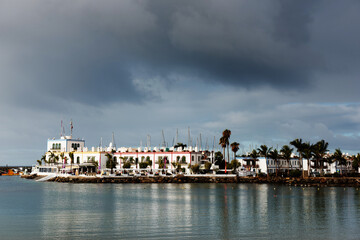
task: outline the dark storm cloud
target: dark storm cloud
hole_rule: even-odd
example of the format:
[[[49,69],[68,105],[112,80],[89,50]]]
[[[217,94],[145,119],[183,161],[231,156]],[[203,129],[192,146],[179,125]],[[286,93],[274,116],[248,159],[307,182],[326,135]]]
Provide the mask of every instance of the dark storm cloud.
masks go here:
[[[295,46],[308,43],[310,39],[310,35],[309,26],[312,20],[316,16],[312,16],[317,12],[314,12],[316,8],[320,3],[320,1],[305,0],[303,1],[293,1],[279,0],[280,8],[278,13],[275,18],[275,36],[277,39],[286,41],[293,46]]]
[[[188,78],[196,78],[205,82],[218,83],[250,88],[267,85],[274,88],[303,89],[313,83],[315,73],[321,72],[330,56],[326,47],[316,49],[312,40],[317,31],[323,31],[324,22],[330,15],[322,9],[333,6],[327,2],[299,1],[230,1],[108,1],[104,3],[96,1],[33,1],[20,5],[13,1],[2,1],[0,13],[0,49],[2,53],[0,57],[0,73],[2,81],[1,97],[15,103],[49,107],[60,104],[58,100],[65,99],[82,103],[99,105],[111,102],[139,102],[152,97],[151,93],[141,90],[133,81],[140,77],[143,81],[160,76],[166,85],[170,80],[169,76],[175,74]],[[333,48],[335,44],[329,37],[327,44]],[[358,20],[359,16],[354,16],[354,24]],[[338,60],[331,60],[334,66]],[[351,4],[350,0],[342,5]]]
[[[65,0],[62,5],[55,1],[35,1],[20,9],[15,3],[3,3],[0,25],[1,33],[0,40],[3,57],[0,61],[5,63],[0,69],[2,80],[1,98],[6,101],[26,106],[43,107],[56,110],[60,102],[65,99],[70,101],[96,105],[114,101],[133,102],[139,102],[146,98],[146,93],[140,93],[135,87],[132,81],[131,65],[133,52],[137,44],[141,44],[141,39],[134,43],[136,39],[146,33],[151,24],[146,23],[147,18],[140,8],[135,8],[126,3],[122,4],[113,1],[111,6],[102,6],[93,2],[77,4]],[[137,15],[141,16],[140,20]]]
[[[151,1],[147,7],[157,18],[157,22],[163,27],[162,32],[166,34],[165,39],[169,38],[170,45],[166,40],[163,45],[167,51],[161,51],[167,62],[159,62],[159,66],[165,66],[168,71],[181,71],[182,74],[199,76],[202,80],[225,83],[248,87],[263,85],[268,85],[276,87],[287,87],[300,86],[304,87],[308,85],[309,66],[315,57],[306,49],[299,49],[291,48],[286,44],[277,42],[278,37],[272,29],[285,28],[282,20],[287,20],[283,13],[285,7],[278,8],[258,2],[249,2],[231,1],[223,2],[211,1],[203,2],[199,1],[180,5],[174,4],[164,1]],[[276,27],[280,18],[282,26]],[[297,21],[301,22],[301,16],[297,16]],[[305,16],[303,25],[306,25],[307,17]],[[262,4],[270,9],[263,8]],[[306,31],[306,26],[302,30]],[[294,13],[296,9],[292,9]]]

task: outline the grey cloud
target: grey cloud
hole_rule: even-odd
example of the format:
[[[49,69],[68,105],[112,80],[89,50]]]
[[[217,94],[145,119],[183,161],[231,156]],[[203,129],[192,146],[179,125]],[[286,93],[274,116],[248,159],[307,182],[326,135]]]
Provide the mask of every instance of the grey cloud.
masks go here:
[[[317,12],[313,12],[320,3],[320,1],[313,1],[309,0],[301,1],[293,1],[279,0],[280,8],[278,13],[275,18],[275,37],[279,40],[283,40],[294,46],[302,45],[308,43],[310,39],[310,31],[309,26],[312,20],[316,16],[312,16]]]
[[[2,98],[23,104],[44,107],[49,103],[56,106],[58,98],[88,104],[100,105],[104,103],[117,101],[128,102],[141,102],[146,97],[146,93],[138,92],[132,81],[131,64],[131,49],[136,47],[134,39],[140,38],[141,34],[146,34],[147,28],[151,28],[151,22],[141,8],[129,2],[118,3],[114,1],[107,7],[82,3],[75,4],[67,2],[60,6],[54,2],[34,1],[25,12],[10,3],[4,5],[0,28],[3,33],[0,38],[2,52],[7,53],[1,61],[10,66],[9,68],[0,68],[0,73],[2,77]]]
[[[282,89],[300,89],[309,88],[314,80],[314,74],[323,68],[327,53],[325,48],[320,53],[312,50],[313,19],[322,18],[316,15],[320,4],[307,1],[297,2],[280,1],[271,3],[264,3],[260,1],[228,1],[224,3],[216,1],[202,1],[179,3],[164,1],[111,1],[106,4],[101,4],[95,1],[80,1],[76,3],[65,1],[60,4],[55,1],[34,1],[27,4],[27,10],[22,10],[10,1],[4,1],[2,5],[0,29],[2,33],[0,40],[2,52],[6,53],[0,61],[17,67],[0,69],[3,83],[3,95],[8,98],[7,94],[20,86],[28,87],[17,99],[25,98],[35,101],[34,97],[26,94],[29,89],[38,94],[49,95],[48,99],[66,98],[79,102],[93,104],[102,104],[112,102],[138,102],[151,97],[151,93],[138,91],[132,80],[138,76],[137,70],[142,69],[143,77],[151,78],[160,76],[164,79],[169,79],[169,75],[176,74],[190,78],[194,77],[205,82],[219,83],[251,88],[265,85]],[[322,4],[323,9],[327,4]],[[323,26],[314,25],[318,28]]]
[[[204,137],[218,136],[224,128],[230,128],[233,132],[232,139],[246,145],[253,142],[275,145],[285,143],[296,136],[313,141],[323,138],[329,141],[332,147],[344,147],[354,151],[359,145],[359,112],[358,101],[360,52],[358,46],[360,31],[356,24],[360,21],[360,5],[358,1],[242,1],[235,0],[219,1],[215,0],[197,1],[106,1],[47,1],[39,0],[17,2],[0,0],[0,108],[4,114],[0,120],[2,156],[10,161],[16,158],[16,150],[18,143],[32,156],[21,160],[31,165],[39,155],[30,149],[44,149],[44,142],[48,137],[57,136],[60,119],[73,119],[76,124],[76,137],[86,137],[89,146],[97,145],[100,137],[110,136],[114,130],[120,145],[134,146],[149,133],[153,136],[154,145],[159,144],[161,128],[165,130],[169,143],[177,128],[185,129],[190,125],[195,136],[202,132]]]

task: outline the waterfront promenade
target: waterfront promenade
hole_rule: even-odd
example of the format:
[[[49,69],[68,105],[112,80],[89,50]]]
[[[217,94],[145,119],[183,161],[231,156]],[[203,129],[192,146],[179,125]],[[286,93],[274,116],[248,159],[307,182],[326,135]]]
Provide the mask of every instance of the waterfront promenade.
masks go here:
[[[103,176],[99,175],[91,176],[80,176],[64,175],[58,174],[47,180],[47,181],[54,182],[81,183],[240,183],[238,184],[244,183],[273,184],[308,187],[312,186],[315,187],[338,186],[343,187],[360,187],[360,177],[326,177],[300,178],[291,178],[273,177],[269,178],[265,177],[239,177],[235,175],[203,175],[199,174],[185,175],[161,176]],[[35,179],[40,180],[42,177],[34,175],[25,175],[21,178]]]

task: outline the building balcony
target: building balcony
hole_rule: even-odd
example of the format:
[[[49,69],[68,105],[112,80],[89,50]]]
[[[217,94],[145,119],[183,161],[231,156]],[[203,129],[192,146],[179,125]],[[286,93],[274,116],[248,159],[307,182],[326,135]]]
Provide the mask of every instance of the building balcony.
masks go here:
[[[55,151],[61,151],[61,149],[59,148],[51,148],[48,150]]]
[[[259,168],[259,165],[243,165],[244,168]]]

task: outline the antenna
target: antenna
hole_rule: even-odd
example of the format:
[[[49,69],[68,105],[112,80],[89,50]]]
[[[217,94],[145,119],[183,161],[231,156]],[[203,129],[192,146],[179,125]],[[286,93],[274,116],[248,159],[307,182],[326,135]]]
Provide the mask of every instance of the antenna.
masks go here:
[[[116,150],[116,145],[114,136],[114,132],[112,132],[112,145]]]
[[[205,150],[207,150],[205,151],[209,150],[208,142],[208,138],[206,138]]]
[[[61,127],[60,136],[63,136],[63,121],[61,119]]]
[[[188,127],[188,147],[192,146],[191,145],[190,134],[190,127]]]
[[[164,131],[162,129],[162,140],[161,147],[166,147],[166,144],[164,135]]]
[[[215,149],[215,137],[214,135],[213,146],[213,152]]]
[[[199,140],[200,146],[199,147],[201,152],[202,148],[202,137],[200,132]]]
[[[100,141],[99,147],[102,148],[102,138],[101,136]]]
[[[72,118],[70,122],[71,138],[72,137],[73,125]]]
[[[151,137],[148,133],[147,138],[147,147],[150,148],[151,144]]]
[[[178,130],[177,128],[176,133],[175,144],[178,144],[179,143],[178,138]]]

